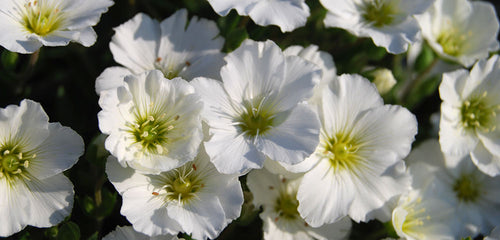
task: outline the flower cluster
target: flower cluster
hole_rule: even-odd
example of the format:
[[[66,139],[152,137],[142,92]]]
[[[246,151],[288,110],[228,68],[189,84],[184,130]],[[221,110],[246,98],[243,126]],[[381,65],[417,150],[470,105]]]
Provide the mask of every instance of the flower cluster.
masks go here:
[[[28,225],[47,229],[43,236],[49,238],[158,239],[203,239],[232,238],[249,225],[262,230],[254,235],[267,240],[338,239],[382,238],[427,239],[497,238],[500,231],[500,96],[499,21],[492,4],[480,1],[462,0],[310,0],[209,0],[203,5],[192,4],[186,9],[176,9],[163,20],[156,19],[163,14],[147,2],[141,12],[130,11],[129,17],[118,19],[106,45],[110,53],[94,63],[84,56],[83,46],[69,46],[87,71],[94,73],[92,95],[99,108],[90,114],[96,129],[74,123],[75,129],[95,135],[83,138],[70,128],[51,122],[39,103],[29,100],[0,109],[0,237],[8,237],[22,231]],[[93,28],[114,3],[110,0],[4,0],[0,5],[0,31],[0,45],[6,49],[0,56],[2,66],[17,62],[17,53],[31,54],[28,65],[22,74],[6,74],[20,79],[15,90],[16,97],[30,95],[32,82],[41,46],[67,46],[72,40],[88,48],[96,42],[97,35]],[[306,41],[303,32],[312,28],[310,37],[341,35],[348,44],[335,40],[332,48],[325,46],[325,39]],[[66,92],[61,86],[57,91],[57,104],[79,96],[77,91]],[[81,109],[76,108],[65,111],[47,111],[65,122]],[[84,142],[95,136],[81,162],[68,171],[84,153]],[[84,217],[96,219],[94,224],[77,226],[83,211]],[[426,107],[431,108],[433,122],[419,115]],[[211,14],[194,16],[187,10],[204,9]],[[102,224],[114,213],[121,223]],[[431,107],[424,104],[440,97],[442,102]],[[109,64],[97,69],[91,66],[107,59]],[[376,233],[362,232],[375,225]],[[67,75],[53,75],[56,82]],[[17,71],[15,64],[4,71]],[[302,35],[304,42],[292,41]],[[80,235],[80,230],[96,229]],[[343,50],[347,45],[354,54]]]

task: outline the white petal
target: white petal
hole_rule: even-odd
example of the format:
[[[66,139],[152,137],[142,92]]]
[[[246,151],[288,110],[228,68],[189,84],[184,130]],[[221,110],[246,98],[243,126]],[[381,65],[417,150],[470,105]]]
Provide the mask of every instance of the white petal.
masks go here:
[[[317,116],[310,106],[304,104],[300,104],[294,108],[290,114],[284,122],[278,126],[271,129],[263,136],[258,138],[256,144],[257,149],[267,155],[270,159],[288,164],[296,164],[301,162],[307,157],[313,153],[319,142],[319,131],[320,125]]]
[[[456,122],[459,117],[459,110],[449,105],[444,101],[441,106],[441,117],[440,122],[439,141],[441,145],[441,148],[444,153],[455,155],[462,155],[472,151],[476,146],[479,140],[478,139],[474,132],[463,129],[462,126],[457,126],[459,123]]]
[[[28,192],[26,195],[31,206],[27,209],[32,209],[29,213],[30,217],[28,224],[37,227],[49,227],[57,224],[64,220],[71,212],[73,205],[73,201],[74,195],[73,186],[69,179],[61,173],[42,180],[38,180],[26,181],[26,185]]]
[[[278,100],[280,110],[284,111],[296,106],[298,103],[311,97],[313,93],[313,89],[319,82],[321,80],[320,75],[320,69],[316,65],[312,64],[297,56],[286,56],[285,81],[280,90],[281,93]],[[286,94],[292,92],[295,94]]]
[[[357,119],[355,124],[352,129],[352,136],[355,136],[359,138],[362,146],[360,151],[392,152],[397,154],[398,159],[391,159],[387,158],[386,162],[389,166],[395,163],[390,160],[398,160],[407,156],[411,149],[411,145],[417,132],[417,124],[416,117],[405,108],[398,106],[385,105],[380,107],[368,110]]]
[[[497,156],[492,155],[484,146],[482,143],[478,143],[476,147],[471,153],[471,158],[475,165],[484,173],[488,175],[493,177],[494,176],[500,175],[500,158]]]
[[[29,165],[28,172],[38,179],[44,179],[62,172],[63,171],[68,169],[75,164],[84,151],[84,144],[83,140],[75,131],[68,127],[64,127],[57,123],[50,123],[49,126],[50,135],[32,152],[37,155],[34,160],[29,161]]]
[[[158,22],[152,19],[147,15],[140,13],[133,18],[115,29],[115,33],[109,45],[115,61],[123,65],[135,73],[142,73],[143,71],[155,69],[154,63],[157,59],[158,45],[160,37],[160,27]]]
[[[153,198],[153,187],[150,185],[151,179],[144,175],[140,174],[129,168],[125,168],[120,165],[115,157],[109,156],[106,166],[106,172],[110,181],[122,196],[123,202],[122,207],[120,212],[133,224],[134,229],[150,236],[156,235],[175,234],[181,229],[180,225],[173,219],[169,218],[163,201],[158,198]]]
[[[223,229],[226,223],[223,209],[220,202],[212,196],[203,194],[199,194],[200,200],[192,201],[182,206],[175,204],[171,204],[167,207],[169,216],[177,221],[181,225],[184,232],[191,234],[194,239],[215,239]]]
[[[100,95],[100,92],[104,90],[109,90],[123,85],[124,83],[124,77],[128,75],[132,74],[127,68],[119,67],[110,67],[108,68],[107,68],[97,77],[95,85],[96,91],[97,94]]]
[[[236,1],[220,0],[208,0],[208,1],[212,7],[219,15],[224,16],[228,14],[231,9],[236,9],[239,14],[241,15],[245,15],[249,14],[247,9],[257,2],[259,1],[257,0],[240,0]]]
[[[278,175],[272,173],[264,169],[259,169],[253,170],[247,175],[247,184],[249,188],[253,195],[253,201],[256,206],[260,206],[263,205],[269,207],[274,205],[277,198],[279,198],[281,181]]]
[[[244,99],[248,100],[257,97],[269,96],[272,93],[276,92],[286,79],[284,78],[285,64],[285,58],[279,47],[273,41],[257,42],[250,40],[245,40],[240,47],[226,56],[225,60],[227,63],[221,70],[221,76],[224,82],[224,87],[232,99],[241,103]]]
[[[15,233],[20,231],[29,224],[30,214],[30,209],[31,205],[28,201],[29,188],[28,190],[25,184],[21,181],[17,181],[13,183],[9,181],[4,177],[0,179],[0,212],[3,212],[0,215],[0,222],[3,222],[0,225],[0,236],[7,237]]]
[[[279,26],[282,32],[288,32],[293,30],[299,27],[304,26],[310,14],[309,12],[309,8],[303,0],[274,0],[270,1],[258,1],[253,7],[248,14],[258,25],[266,26],[269,25],[275,25]]]
[[[4,109],[0,109],[0,142],[4,144],[15,144],[20,146],[22,151],[29,151],[34,149],[42,143],[49,136],[48,123],[48,117],[39,103],[29,100],[23,100],[20,104],[20,106],[10,105]]]
[[[86,1],[78,0],[69,1],[66,11],[70,14],[68,29],[75,29],[80,29],[84,28],[88,26],[92,26],[96,25],[99,21],[102,13],[107,12],[108,8],[115,3],[111,0],[84,0]]]
[[[350,207],[355,196],[355,186],[347,172],[343,171],[334,173],[328,160],[323,160],[310,171],[305,174],[297,194],[297,198],[299,202],[298,211],[308,224],[315,228],[327,223],[332,223],[347,215]]]
[[[388,201],[393,197],[408,191],[411,183],[411,179],[408,173],[406,173],[406,168],[404,162],[400,161],[388,168],[384,169],[383,164],[373,161],[374,163],[358,172],[351,172],[353,183],[356,189],[356,196],[354,199],[350,208],[349,215],[354,221],[358,222],[362,221],[364,222],[368,221],[368,213],[383,206]],[[384,155],[380,155],[375,158],[384,159]]]
[[[465,98],[469,95],[462,95],[463,90],[466,83],[469,78],[468,70],[463,69],[443,74],[442,81],[439,87],[440,96],[442,100],[448,102],[453,106],[461,107],[461,104],[464,98]]]
[[[265,157],[256,149],[254,145],[250,143],[244,138],[242,134],[238,135],[234,133],[227,133],[221,131],[217,132],[213,131],[213,136],[209,141],[204,144],[208,154],[210,156],[212,161],[219,172],[227,174],[233,174],[235,173],[242,174],[253,168],[262,168]]]
[[[352,123],[358,114],[362,111],[379,106],[383,105],[383,101],[374,84],[371,83],[366,79],[358,75],[350,75],[344,74],[330,83],[329,88],[323,90],[322,95],[322,100],[320,114],[323,129],[327,132],[337,132],[346,127],[346,124]]]

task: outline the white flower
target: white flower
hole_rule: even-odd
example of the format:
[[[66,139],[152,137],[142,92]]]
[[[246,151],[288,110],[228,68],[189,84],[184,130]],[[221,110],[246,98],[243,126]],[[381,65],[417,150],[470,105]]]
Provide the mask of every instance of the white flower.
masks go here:
[[[227,64],[221,70],[222,82],[205,78],[197,78],[192,82],[205,104],[204,117],[210,127],[211,139],[204,143],[211,160],[219,171],[225,173],[243,173],[252,168],[261,168],[266,156],[273,160],[290,164],[296,164],[302,161],[313,152],[318,142],[319,128],[319,122],[315,113],[304,101],[312,95],[313,88],[320,78],[320,71],[315,65],[295,56],[285,57],[279,47],[271,41],[263,42],[255,42],[247,39],[240,47],[226,57]]]
[[[451,222],[453,209],[449,204],[439,199],[423,195],[421,191],[415,190],[411,190],[411,191],[401,196],[397,206],[393,211],[392,216],[392,223],[395,230],[399,237],[409,240],[433,240],[437,239],[442,240],[453,240],[454,237],[448,222]]]
[[[369,220],[368,213],[383,206],[389,199],[406,191],[409,186],[409,177],[405,172],[405,166],[402,160],[409,152],[417,130],[417,124],[415,116],[405,109],[399,106],[384,105],[382,99],[378,93],[376,87],[366,79],[356,75],[342,75],[323,90],[322,101],[318,107],[322,128],[321,127],[320,143],[316,150],[305,162],[312,162],[314,167],[309,171],[305,173],[297,195],[299,202],[298,211],[312,227],[316,227],[326,223],[331,223],[348,214],[356,222]]]
[[[213,8],[219,15],[224,16],[228,14],[231,9],[235,9],[239,15],[248,15],[257,24],[262,26],[275,25],[279,26],[282,32],[288,32],[305,25],[310,14],[309,9],[304,0],[243,0],[245,1],[237,0],[207,0]]]
[[[454,155],[461,155],[470,153],[472,160],[478,167],[482,171],[491,176],[495,176],[500,174],[500,83],[500,62],[497,54],[488,60],[481,60],[473,67],[471,71],[461,70],[443,74],[443,79],[439,89],[440,95],[442,100],[439,139],[443,152]]]
[[[184,239],[180,239],[176,236],[168,234],[154,237],[150,237],[146,235],[136,231],[130,226],[119,226],[113,231],[108,234],[104,237],[103,236],[103,240],[182,240]]]
[[[397,54],[407,51],[408,45],[416,41],[417,35],[420,30],[418,24],[412,16],[423,12],[432,4],[433,0],[334,0],[321,0],[322,5],[328,10],[328,12],[324,22],[327,27],[337,27],[342,28],[359,37],[369,37],[373,39],[374,44],[385,48],[388,52]]]
[[[494,227],[500,225],[500,188],[500,175],[494,178],[487,175],[478,170],[470,160],[469,154],[464,157],[460,157],[443,154],[440,150],[438,142],[434,140],[430,140],[421,144],[418,148],[414,149],[407,159],[410,172],[414,179],[412,184],[414,188],[422,188],[427,185],[426,193],[449,203],[453,208],[453,221],[448,223],[452,228],[454,234],[457,239],[469,236],[473,237],[480,233],[485,234],[489,233]]]
[[[152,19],[147,14],[140,13],[130,20],[115,28],[115,33],[110,44],[111,51],[116,62],[125,67],[108,67],[96,80],[96,92],[116,87],[123,81],[123,77],[132,73],[136,74],[155,69],[162,71],[166,78],[182,77],[188,81],[196,77],[201,76],[219,79],[219,71],[223,64],[223,55],[220,51],[224,43],[224,38],[218,37],[219,31],[214,21],[194,17],[190,19],[188,25],[188,14],[186,10],[182,9],[160,23]]]
[[[308,225],[299,214],[297,210],[299,203],[296,197],[297,191],[302,177],[292,179],[286,178],[281,175],[273,174],[264,169],[259,170],[254,170],[249,173],[247,177],[247,184],[250,190],[253,194],[255,206],[263,206],[264,210],[260,215],[264,222],[263,228],[264,230],[264,239],[273,240],[273,239],[288,240],[308,240],[318,239],[322,240],[331,239],[347,239],[351,227],[351,223],[350,219],[346,217],[332,224],[324,225],[318,228],[314,228]]]
[[[108,159],[106,171],[111,182],[122,196],[123,200],[121,212],[132,224],[135,230],[151,236],[170,234],[176,234],[180,231],[191,234],[194,239],[216,238],[224,228],[228,224],[239,216],[243,202],[243,195],[237,175],[228,175],[220,174],[210,162],[202,147],[199,154],[194,161],[172,170],[155,175],[142,174],[130,168],[121,167],[113,156]]]
[[[166,79],[160,71],[153,70],[139,75],[130,75],[126,77],[122,86],[101,92],[99,103],[102,109],[98,116],[100,130],[104,133],[109,135],[105,143],[105,148],[116,157],[122,166],[129,166],[137,170],[149,173],[157,173],[179,167],[188,161],[194,160],[203,137],[200,116],[203,104],[191,85],[181,78],[175,78],[171,80]]]
[[[106,12],[108,8],[113,4],[113,0],[88,0],[84,1],[72,0],[3,0],[0,4],[0,39],[0,45],[4,47],[10,51],[22,53],[32,53],[38,50],[42,46],[66,46],[70,41],[74,41],[88,47],[94,44],[97,36],[92,27],[97,24],[102,13]]]
[[[70,128],[62,126],[58,123],[49,123],[47,116],[39,104],[30,100],[23,100],[19,106],[11,105],[5,108],[0,109],[0,221],[0,237],[6,237],[20,231],[27,225],[39,227],[50,227],[59,223],[70,214],[73,204],[74,193],[72,184],[62,172],[70,168],[83,153],[84,145],[82,138]]]
[[[497,38],[499,30],[499,25],[495,10],[492,4],[484,1],[452,0],[435,0],[434,4],[423,14],[416,16],[417,21],[421,27],[423,36],[428,43],[434,50],[438,54],[443,58],[457,62],[464,66],[468,67],[472,65],[476,60],[488,57],[489,52],[495,51],[500,47]]]

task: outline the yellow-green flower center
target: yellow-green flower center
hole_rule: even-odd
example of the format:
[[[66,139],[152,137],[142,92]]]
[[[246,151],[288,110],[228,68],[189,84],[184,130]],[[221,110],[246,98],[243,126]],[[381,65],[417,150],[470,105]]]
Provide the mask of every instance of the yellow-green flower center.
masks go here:
[[[153,195],[162,197],[168,202],[172,201],[177,202],[183,204],[197,197],[198,192],[205,186],[202,179],[197,172],[198,170],[195,164],[187,164],[179,168],[161,174],[159,177],[160,178],[159,183],[162,189],[157,192],[153,192]]]
[[[370,23],[376,27],[381,27],[392,24],[395,17],[396,11],[389,1],[381,0],[370,0],[365,3],[362,16],[366,22]]]
[[[3,146],[5,147],[0,148],[0,178],[7,177],[5,178],[10,179],[20,177],[27,178],[26,174],[26,170],[29,166],[32,159],[36,157],[36,155],[27,156],[20,151],[15,147],[7,147]]]
[[[353,169],[358,163],[359,165],[360,157],[358,153],[359,147],[359,143],[348,134],[340,133],[328,139],[323,143],[324,147],[323,155],[328,158],[334,170],[340,170]]]
[[[436,40],[439,45],[441,45],[443,52],[451,56],[456,56],[454,57],[461,55],[465,49],[465,48],[467,41],[467,35],[459,33],[457,29],[455,28],[449,28],[451,29],[446,29],[439,34]]]
[[[162,154],[169,150],[163,147],[168,141],[168,133],[175,128],[175,122],[179,119],[178,115],[172,118],[168,118],[163,114],[153,114],[144,116],[140,114],[136,114],[136,122],[132,124],[128,124],[129,130],[128,130],[133,136],[135,142],[141,145],[143,150],[149,153],[158,154]]]
[[[291,195],[286,193],[280,193],[280,195],[278,199],[277,198],[275,203],[274,210],[274,211],[278,213],[280,218],[281,217],[290,220],[299,219],[300,215],[297,209],[299,204],[297,199],[296,199],[295,195]]]
[[[22,18],[23,24],[28,32],[36,34],[40,36],[45,36],[56,30],[60,29],[63,25],[65,19],[59,8],[49,1],[29,1],[25,6],[25,10],[24,14]]]
[[[477,181],[477,180],[473,175],[469,174],[465,174],[460,177],[460,178],[456,180],[453,186],[453,189],[457,197],[460,201],[467,202],[473,202],[477,200],[480,194],[480,185]]]
[[[254,137],[260,135],[266,134],[275,124],[275,120],[273,111],[265,106],[264,107],[266,99],[262,98],[257,104],[252,104],[249,102],[245,102],[244,106],[244,110],[239,117],[237,121],[237,126],[239,127],[240,131],[244,133],[248,136]]]
[[[462,105],[460,109],[462,126],[466,129],[471,130],[480,130],[485,132],[496,131],[496,113],[499,109],[499,105],[488,105],[486,100],[487,92],[483,92],[482,96],[476,97],[472,97],[462,103]]]

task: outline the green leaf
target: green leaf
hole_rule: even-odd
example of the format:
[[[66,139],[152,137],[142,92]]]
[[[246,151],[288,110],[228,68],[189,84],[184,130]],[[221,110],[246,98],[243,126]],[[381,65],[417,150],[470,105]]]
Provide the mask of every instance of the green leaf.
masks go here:
[[[15,69],[18,62],[19,57],[17,53],[4,50],[0,56],[3,67],[8,70],[13,70]]]
[[[224,48],[224,52],[230,52],[234,50],[240,46],[243,41],[249,37],[247,32],[245,28],[236,28],[228,34],[226,40]]]
[[[433,62],[435,57],[435,55],[432,49],[427,44],[423,44],[422,49],[416,60],[414,68],[417,72],[421,72],[428,68]]]
[[[88,238],[86,239],[89,240],[98,240],[98,232],[96,232],[93,234]]]
[[[78,225],[73,222],[67,222],[59,228],[59,232],[57,235],[57,240],[76,240],[80,239],[80,230],[78,226]]]

